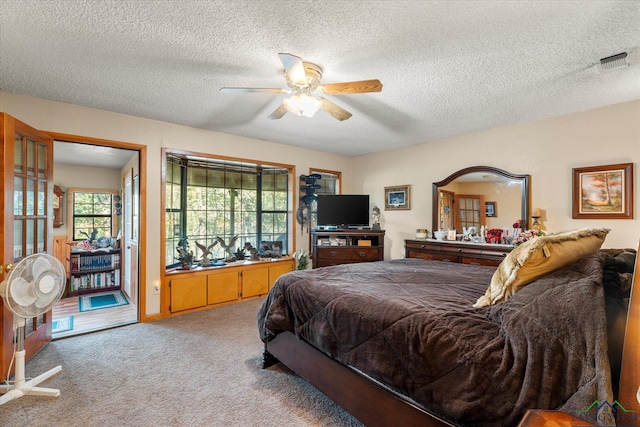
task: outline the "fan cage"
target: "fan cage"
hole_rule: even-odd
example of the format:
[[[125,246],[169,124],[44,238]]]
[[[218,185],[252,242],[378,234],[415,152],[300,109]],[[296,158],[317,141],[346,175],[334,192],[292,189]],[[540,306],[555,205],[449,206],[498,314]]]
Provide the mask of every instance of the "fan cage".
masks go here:
[[[4,289],[2,296],[8,309],[17,316],[26,319],[36,317],[50,310],[56,302],[60,300],[64,291],[66,280],[66,273],[63,265],[58,259],[50,255],[37,253],[22,259],[9,273],[4,283]]]

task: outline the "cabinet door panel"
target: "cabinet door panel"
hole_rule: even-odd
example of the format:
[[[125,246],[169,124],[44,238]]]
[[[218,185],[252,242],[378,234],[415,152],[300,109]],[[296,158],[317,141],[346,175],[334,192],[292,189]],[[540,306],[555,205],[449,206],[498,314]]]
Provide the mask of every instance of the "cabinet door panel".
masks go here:
[[[242,271],[242,296],[243,298],[260,295],[268,293],[269,287],[269,270],[268,266],[263,268],[260,268]]]
[[[207,302],[209,305],[223,302],[238,300],[238,280],[239,276],[237,271],[230,272],[207,275],[207,285],[208,289],[207,296]]]
[[[171,311],[175,312],[206,306],[207,302],[207,280],[206,276],[201,276],[192,278],[174,279],[171,282]]]
[[[280,263],[269,267],[269,289],[271,289],[277,278],[286,273],[292,271],[292,263]]]

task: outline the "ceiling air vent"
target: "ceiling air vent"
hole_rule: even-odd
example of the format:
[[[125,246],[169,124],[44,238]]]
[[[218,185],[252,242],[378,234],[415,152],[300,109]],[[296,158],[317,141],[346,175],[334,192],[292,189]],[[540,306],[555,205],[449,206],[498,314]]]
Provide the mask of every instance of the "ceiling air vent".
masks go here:
[[[599,60],[599,67],[601,71],[609,71],[615,69],[621,68],[622,67],[629,66],[629,63],[627,61],[627,54],[628,53],[624,52],[604,58]]]

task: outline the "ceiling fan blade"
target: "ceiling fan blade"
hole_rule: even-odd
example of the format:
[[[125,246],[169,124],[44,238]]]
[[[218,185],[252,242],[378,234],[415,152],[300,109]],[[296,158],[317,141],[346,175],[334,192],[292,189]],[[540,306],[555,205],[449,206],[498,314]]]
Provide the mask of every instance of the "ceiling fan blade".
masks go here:
[[[321,106],[322,109],[330,114],[339,121],[343,121],[348,119],[353,115],[341,107],[329,100],[325,98],[323,98]]]
[[[383,85],[379,80],[375,79],[371,80],[357,81],[351,82],[328,84],[324,85],[318,88],[318,90],[326,94],[336,95],[345,94],[376,92],[381,92]]]
[[[282,118],[288,111],[287,107],[283,102],[272,114],[267,117],[269,120],[273,120]]]
[[[268,88],[251,88],[229,87],[224,87],[220,89],[220,92],[225,93],[282,93],[287,91],[286,89]]]
[[[301,58],[287,53],[279,53],[278,55],[284,67],[285,72],[290,80],[294,83],[302,85],[307,85],[307,77],[305,71],[303,62]]]

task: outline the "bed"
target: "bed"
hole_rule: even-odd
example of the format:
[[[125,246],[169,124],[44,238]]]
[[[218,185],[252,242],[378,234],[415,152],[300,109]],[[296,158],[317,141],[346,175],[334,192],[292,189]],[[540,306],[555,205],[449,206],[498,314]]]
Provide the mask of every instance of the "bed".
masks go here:
[[[638,295],[629,302],[619,279],[633,269],[634,250],[612,252],[598,250],[554,271],[538,277],[501,302],[482,307],[473,307],[488,291],[497,270],[493,267],[408,259],[345,265],[288,273],[277,280],[258,313],[259,336],[265,343],[264,368],[278,361],[296,372],[366,425],[503,426],[517,425],[528,409],[557,409],[604,425],[623,415],[619,407],[598,404],[592,412],[587,411],[594,402],[622,402],[626,411],[640,410],[635,394],[639,384],[638,346],[624,336],[638,336]]]

